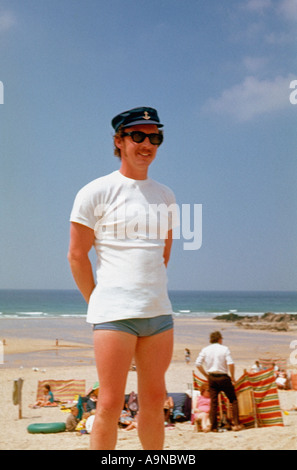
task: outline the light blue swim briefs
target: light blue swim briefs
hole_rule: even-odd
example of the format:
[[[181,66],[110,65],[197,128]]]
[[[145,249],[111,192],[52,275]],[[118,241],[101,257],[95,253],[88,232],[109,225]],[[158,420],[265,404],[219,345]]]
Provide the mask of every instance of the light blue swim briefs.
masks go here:
[[[112,330],[125,332],[139,337],[152,336],[173,328],[173,320],[172,315],[162,315],[150,318],[145,318],[127,319],[101,323],[93,325],[93,330]]]

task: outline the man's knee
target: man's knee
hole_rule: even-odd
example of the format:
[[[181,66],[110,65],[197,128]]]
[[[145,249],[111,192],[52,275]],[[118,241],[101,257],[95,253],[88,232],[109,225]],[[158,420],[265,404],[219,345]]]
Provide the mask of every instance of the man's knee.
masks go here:
[[[122,409],[123,409],[124,405],[124,397],[120,398],[118,397],[108,396],[105,398],[98,399],[96,412],[102,416],[117,417],[119,417]]]
[[[142,410],[146,410],[151,412],[153,410],[157,410],[161,408],[163,409],[166,397],[166,393],[165,390],[155,390],[155,391],[151,393],[147,393],[147,394],[143,399],[142,401],[141,397],[139,397],[139,401]]]

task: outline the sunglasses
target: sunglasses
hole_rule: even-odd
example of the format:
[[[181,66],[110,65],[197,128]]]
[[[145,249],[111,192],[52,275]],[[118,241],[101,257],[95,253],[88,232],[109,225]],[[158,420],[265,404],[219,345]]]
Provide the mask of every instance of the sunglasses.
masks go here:
[[[121,135],[126,136],[130,136],[135,143],[141,143],[146,139],[144,138],[148,137],[151,144],[160,146],[163,141],[163,135],[158,133],[153,133],[147,134],[141,131],[134,131],[130,132],[125,132]]]

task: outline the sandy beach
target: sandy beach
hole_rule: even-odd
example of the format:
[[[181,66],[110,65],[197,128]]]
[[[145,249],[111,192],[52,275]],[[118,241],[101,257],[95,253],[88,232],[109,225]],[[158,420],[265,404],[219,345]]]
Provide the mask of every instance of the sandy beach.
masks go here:
[[[35,402],[38,380],[86,379],[86,390],[96,382],[97,376],[93,356],[91,331],[83,318],[78,319],[68,318],[66,319],[31,319],[13,322],[9,319],[0,321],[1,341],[5,339],[3,363],[0,367],[1,380],[0,385],[0,417],[2,425],[0,431],[0,450],[89,450],[89,434],[81,435],[65,432],[54,434],[31,434],[27,432],[28,424],[66,421],[67,415],[61,411],[59,407],[30,409],[29,405]],[[289,332],[270,332],[238,329],[235,325],[209,319],[177,318],[175,322],[175,344],[173,358],[166,376],[167,388],[168,392],[185,392],[190,388],[192,381],[192,372],[195,368],[194,362],[201,348],[208,344],[209,333],[214,330],[219,330],[223,333],[224,343],[229,346],[236,365],[236,378],[240,377],[245,369],[249,369],[257,358],[280,357],[287,359],[288,368],[296,371],[296,366],[290,364],[291,343],[297,337]],[[176,423],[175,428],[166,428],[164,450],[297,450],[297,411],[286,411],[283,415],[284,426],[248,429],[238,432],[229,431],[222,433],[197,433],[190,422]],[[117,450],[141,450],[136,430],[128,431],[119,428]],[[18,405],[14,405],[12,401],[13,382],[20,377],[24,379],[22,395],[22,420],[18,415]],[[297,391],[279,391],[279,397],[282,410],[290,410],[297,402]],[[127,381],[126,394],[137,389],[137,373],[130,370]],[[187,365],[184,359],[184,350],[187,346],[191,352],[191,363]]]

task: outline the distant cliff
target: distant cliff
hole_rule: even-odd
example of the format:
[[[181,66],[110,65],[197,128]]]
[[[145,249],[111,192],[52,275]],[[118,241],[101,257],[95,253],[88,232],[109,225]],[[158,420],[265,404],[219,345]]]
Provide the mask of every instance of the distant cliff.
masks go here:
[[[249,316],[243,316],[238,314],[232,313],[216,316],[213,320],[217,320],[229,322],[233,322],[239,327],[247,329],[255,329],[277,331],[288,331],[297,330],[297,314],[293,314],[281,313],[276,314],[271,312],[268,312],[263,315],[259,316],[255,315],[256,316],[247,315]]]

